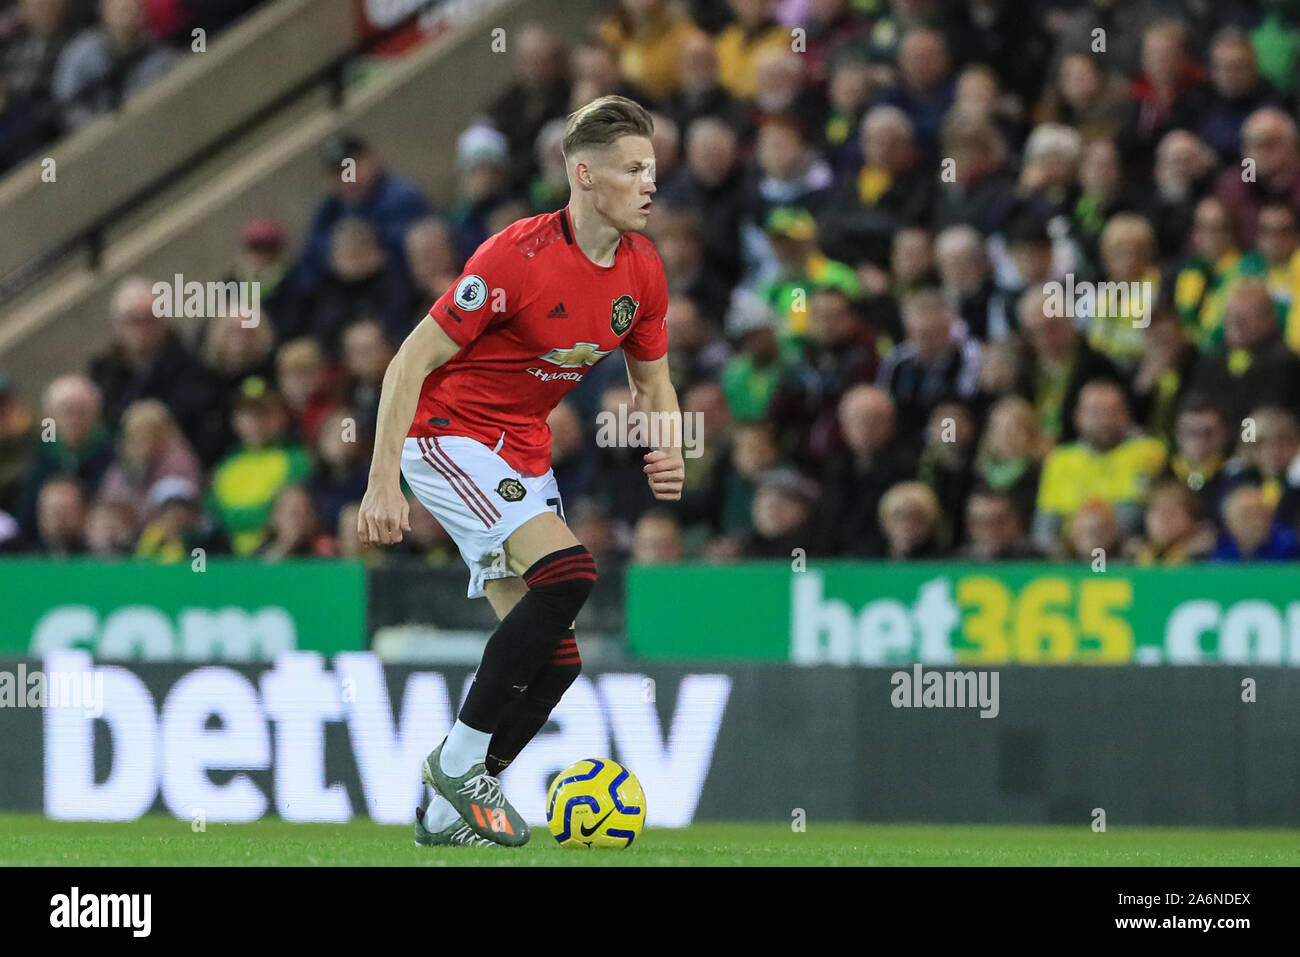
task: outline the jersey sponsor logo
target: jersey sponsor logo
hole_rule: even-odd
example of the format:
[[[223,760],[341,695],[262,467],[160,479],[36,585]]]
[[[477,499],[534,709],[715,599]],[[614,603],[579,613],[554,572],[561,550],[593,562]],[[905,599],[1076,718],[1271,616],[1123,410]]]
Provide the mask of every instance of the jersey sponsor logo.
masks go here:
[[[497,487],[496,491],[506,502],[516,502],[522,500],[526,494],[526,489],[520,481],[512,478],[506,478],[501,481]]]
[[[639,301],[633,300],[631,296],[625,294],[612,301],[611,313],[611,329],[617,335],[621,336],[629,330],[639,307]]]
[[[526,370],[531,374],[544,382],[560,380],[579,382],[585,377],[585,371],[551,372],[546,372],[539,368],[533,367]]]
[[[613,350],[600,350],[597,343],[579,342],[567,349],[555,348],[540,357],[544,360],[561,366],[565,368],[576,368],[588,365],[593,365]]]
[[[486,282],[479,275],[469,275],[462,278],[456,287],[453,299],[456,306],[467,311],[473,311],[482,307],[487,302],[488,294]]]

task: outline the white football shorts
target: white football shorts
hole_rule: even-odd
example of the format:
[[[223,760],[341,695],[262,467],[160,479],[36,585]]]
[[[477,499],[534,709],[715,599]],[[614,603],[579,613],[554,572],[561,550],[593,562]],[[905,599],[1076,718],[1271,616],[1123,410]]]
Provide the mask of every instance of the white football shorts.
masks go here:
[[[409,488],[455,542],[470,572],[468,598],[483,597],[485,581],[514,577],[504,558],[504,542],[516,529],[535,516],[551,510],[563,518],[563,509],[553,470],[539,476],[523,476],[487,445],[469,437],[443,436],[431,438],[406,437],[400,466]]]

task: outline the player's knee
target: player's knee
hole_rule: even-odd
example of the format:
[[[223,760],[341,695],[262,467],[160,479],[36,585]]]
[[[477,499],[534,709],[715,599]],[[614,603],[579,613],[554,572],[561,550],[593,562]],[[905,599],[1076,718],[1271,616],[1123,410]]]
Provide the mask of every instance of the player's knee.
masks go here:
[[[587,599],[598,577],[593,555],[581,544],[550,553],[537,561],[525,572],[523,578],[537,601],[543,601],[565,619],[566,625],[573,620]]]

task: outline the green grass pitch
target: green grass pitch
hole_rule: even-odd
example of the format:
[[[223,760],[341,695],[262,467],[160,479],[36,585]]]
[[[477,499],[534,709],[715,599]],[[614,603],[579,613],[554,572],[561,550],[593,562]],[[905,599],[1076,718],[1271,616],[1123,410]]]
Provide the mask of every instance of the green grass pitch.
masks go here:
[[[545,829],[534,829],[534,838],[524,849],[424,848],[413,845],[411,828],[378,825],[360,821],[342,825],[288,823],[273,818],[247,824],[209,823],[205,832],[193,832],[189,821],[156,816],[129,823],[53,822],[36,815],[0,814],[0,866],[27,865],[97,866],[106,865],[245,866],[256,865],[491,866],[760,865],[1121,865],[1126,866],[1177,865],[1300,865],[1300,830],[1230,830],[1112,827],[1105,833],[1093,833],[1086,824],[1078,827],[883,825],[808,822],[806,832],[795,833],[787,823],[699,824],[683,830],[647,830],[630,850],[576,851],[558,847]]]

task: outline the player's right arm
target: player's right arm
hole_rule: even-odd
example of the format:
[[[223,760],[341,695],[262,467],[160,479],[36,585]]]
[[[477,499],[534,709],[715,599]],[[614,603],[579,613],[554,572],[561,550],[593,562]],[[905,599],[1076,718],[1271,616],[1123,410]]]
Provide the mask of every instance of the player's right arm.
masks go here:
[[[400,488],[400,466],[402,447],[417,408],[423,383],[430,372],[452,359],[462,348],[431,316],[427,315],[407,337],[388,366],[383,380],[377,418],[375,442],[367,489],[362,500],[358,516],[358,533],[362,544],[387,544],[402,541],[402,531],[410,529],[408,503]]]

